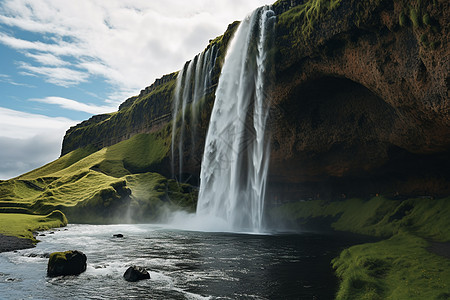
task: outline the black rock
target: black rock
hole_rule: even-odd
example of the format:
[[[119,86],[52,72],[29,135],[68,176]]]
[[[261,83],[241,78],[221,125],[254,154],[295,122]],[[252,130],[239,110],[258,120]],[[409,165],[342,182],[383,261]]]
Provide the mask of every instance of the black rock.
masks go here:
[[[145,279],[150,279],[150,275],[146,269],[142,267],[136,266],[130,266],[125,272],[123,276],[124,277],[126,281],[134,282]]]
[[[123,234],[114,234],[113,237],[118,238],[123,238],[124,237]]]
[[[87,258],[85,254],[76,250],[71,251],[61,252],[55,252],[50,254],[47,271],[47,275],[51,277],[66,275],[77,275],[85,271],[87,266],[86,262]]]

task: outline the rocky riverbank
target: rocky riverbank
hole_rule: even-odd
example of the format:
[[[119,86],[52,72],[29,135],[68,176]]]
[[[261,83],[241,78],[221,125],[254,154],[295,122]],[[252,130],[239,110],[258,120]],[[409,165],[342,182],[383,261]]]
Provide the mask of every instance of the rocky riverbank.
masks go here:
[[[17,250],[26,249],[36,247],[30,239],[22,238],[0,234],[0,253],[3,252],[7,252]]]

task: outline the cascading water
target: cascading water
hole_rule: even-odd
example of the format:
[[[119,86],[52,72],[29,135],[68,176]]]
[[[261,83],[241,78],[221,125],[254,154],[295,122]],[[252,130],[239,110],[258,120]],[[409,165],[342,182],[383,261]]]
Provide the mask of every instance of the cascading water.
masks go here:
[[[183,165],[183,145],[186,125],[187,109],[190,104],[190,113],[189,120],[191,132],[191,147],[194,148],[196,136],[195,130],[198,120],[198,108],[200,100],[205,96],[211,84],[211,73],[213,69],[217,52],[214,45],[203,52],[199,54],[192,60],[188,62],[182,70],[178,73],[174,94],[171,153],[172,165],[172,177],[178,177],[178,181],[182,181]],[[178,174],[176,174],[174,163],[175,161],[175,143],[177,132],[177,128],[179,128],[178,145]]]
[[[264,90],[267,78],[268,53],[275,22],[275,13],[267,5],[256,10],[240,24],[230,44],[227,52],[216,92],[215,100],[207,135],[201,169],[201,182],[197,210],[197,218],[215,218],[227,226],[226,230],[260,232],[263,228],[263,220],[264,199],[269,157],[269,144],[266,132],[266,123],[268,115],[268,106],[266,102]]]

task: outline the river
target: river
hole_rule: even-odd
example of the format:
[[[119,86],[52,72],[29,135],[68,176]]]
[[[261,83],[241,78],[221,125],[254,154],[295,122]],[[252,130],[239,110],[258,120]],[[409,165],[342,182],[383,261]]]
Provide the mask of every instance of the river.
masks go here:
[[[137,225],[72,225],[53,232],[45,232],[45,236],[38,236],[41,241],[35,248],[0,254],[0,299],[187,299],[333,299],[338,282],[330,266],[330,262],[344,247],[364,241],[359,237],[336,234],[325,234],[309,233],[261,235],[186,231],[172,229],[166,226],[145,224]],[[47,253],[75,249],[84,252],[88,258],[87,271],[78,276],[50,278],[46,277]],[[145,267],[149,271],[151,279],[133,283],[125,281],[122,276],[126,269],[133,264]],[[123,233],[124,238],[114,238],[113,234]]]

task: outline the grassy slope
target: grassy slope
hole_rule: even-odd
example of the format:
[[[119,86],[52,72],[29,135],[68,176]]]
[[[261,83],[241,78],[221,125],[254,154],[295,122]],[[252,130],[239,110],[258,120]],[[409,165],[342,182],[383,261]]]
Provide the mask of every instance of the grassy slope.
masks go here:
[[[48,215],[15,214],[11,213],[10,214],[0,213],[0,232],[1,234],[31,239],[32,241],[36,242],[33,235],[34,231],[42,230],[46,230],[51,228],[60,227],[67,225],[67,220],[63,213],[59,211],[55,211]]]
[[[194,192],[190,186],[183,184],[178,184],[154,172],[160,169],[170,150],[170,130],[163,128],[160,132],[149,134],[140,134],[122,142],[95,152],[91,147],[76,150],[40,168],[13,179],[0,182],[0,212],[7,213],[38,214],[47,214],[55,210],[60,210],[66,215],[70,222],[92,222],[99,223],[154,220],[163,206],[177,206],[192,210],[195,204]]]
[[[332,218],[331,227],[337,230],[347,231],[381,237],[386,239],[379,242],[350,247],[342,252],[340,256],[333,260],[333,266],[341,280],[340,288],[336,299],[448,299],[450,295],[450,260],[431,253],[426,249],[429,245],[428,240],[443,242],[450,242],[450,198],[440,199],[424,199],[392,200],[381,197],[375,197],[369,200],[354,199],[332,202],[319,200],[299,202],[287,204],[280,208],[278,213],[301,224],[306,224],[312,220],[317,219]]]

